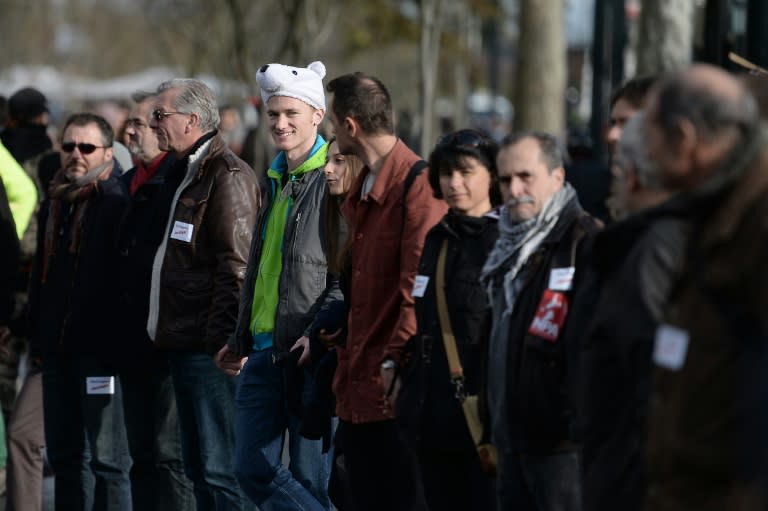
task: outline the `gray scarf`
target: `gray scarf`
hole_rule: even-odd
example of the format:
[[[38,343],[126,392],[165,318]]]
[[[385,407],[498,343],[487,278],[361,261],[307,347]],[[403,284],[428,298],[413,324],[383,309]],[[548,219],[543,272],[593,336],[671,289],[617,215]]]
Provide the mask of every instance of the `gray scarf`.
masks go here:
[[[499,224],[499,237],[482,270],[480,280],[485,286],[491,303],[493,303],[493,286],[495,278],[502,269],[509,268],[504,275],[503,285],[506,305],[504,314],[511,314],[518,294],[525,280],[525,273],[524,268],[529,257],[538,247],[556,224],[565,205],[575,197],[576,193],[572,186],[566,182],[561,190],[555,193],[544,206],[539,214],[529,220],[515,223],[511,219],[507,208],[503,208]]]

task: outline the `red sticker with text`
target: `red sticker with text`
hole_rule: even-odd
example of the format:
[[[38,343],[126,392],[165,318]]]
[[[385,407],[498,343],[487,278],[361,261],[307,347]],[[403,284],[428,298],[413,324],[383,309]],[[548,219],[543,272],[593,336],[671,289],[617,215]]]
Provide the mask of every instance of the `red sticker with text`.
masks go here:
[[[556,342],[567,317],[568,307],[568,300],[565,294],[548,289],[545,290],[539,305],[535,316],[529,328],[528,332],[551,342]]]

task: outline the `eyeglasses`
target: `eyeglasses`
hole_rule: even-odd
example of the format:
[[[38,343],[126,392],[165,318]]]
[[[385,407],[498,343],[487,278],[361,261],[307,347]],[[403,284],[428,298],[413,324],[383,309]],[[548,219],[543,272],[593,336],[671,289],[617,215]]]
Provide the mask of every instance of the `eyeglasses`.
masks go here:
[[[70,153],[74,151],[75,148],[78,148],[81,154],[87,155],[93,153],[96,149],[101,148],[106,149],[108,146],[97,146],[93,144],[87,143],[63,142],[61,145],[61,149],[66,153]]]
[[[458,131],[446,134],[440,137],[437,142],[437,146],[464,147],[474,148],[488,144],[489,139],[481,133],[475,130],[469,129],[463,129]]]
[[[154,109],[151,114],[154,119],[158,122],[162,121],[164,118],[175,114],[190,115],[184,112],[172,111],[163,111],[158,109]]]

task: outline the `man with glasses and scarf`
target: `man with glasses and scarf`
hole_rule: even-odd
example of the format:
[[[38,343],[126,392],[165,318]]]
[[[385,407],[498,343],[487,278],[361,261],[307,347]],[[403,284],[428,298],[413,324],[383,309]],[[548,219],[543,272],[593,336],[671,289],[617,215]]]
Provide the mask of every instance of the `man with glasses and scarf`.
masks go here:
[[[176,396],[185,473],[192,480],[198,509],[239,510],[249,507],[234,475],[234,404],[235,380],[216,369],[212,356],[222,348],[235,328],[241,291],[253,232],[260,204],[260,188],[254,171],[232,152],[218,133],[219,115],[214,94],[204,83],[191,79],[174,79],[159,85],[149,125],[157,136],[160,150],[173,153],[178,162],[165,179],[180,183],[175,190],[169,215],[164,220],[165,229],[153,262],[147,332],[158,348],[167,349]]]
[[[92,114],[82,113],[71,116],[64,126],[61,145],[61,167],[50,183],[49,196],[40,209],[37,251],[32,271],[30,295],[31,357],[42,359],[43,400],[47,454],[56,476],[55,497],[56,509],[79,510],[104,509],[131,510],[129,474],[131,464],[124,425],[121,386],[115,367],[113,347],[114,331],[122,327],[115,301],[114,269],[118,255],[118,230],[128,207],[127,194],[118,177],[122,171],[112,155],[113,131],[105,119]]]
[[[486,287],[492,309],[492,327],[487,349],[486,400],[491,439],[498,449],[497,488],[499,509],[579,511],[581,502],[578,448],[569,434],[572,404],[568,398],[567,377],[572,368],[566,362],[566,353],[571,347],[565,345],[569,304],[586,263],[582,249],[598,230],[598,222],[582,210],[573,187],[566,182],[561,152],[554,136],[545,133],[528,132],[509,136],[503,140],[497,160],[500,185],[508,198],[501,211],[498,240],[481,273],[481,282]]]

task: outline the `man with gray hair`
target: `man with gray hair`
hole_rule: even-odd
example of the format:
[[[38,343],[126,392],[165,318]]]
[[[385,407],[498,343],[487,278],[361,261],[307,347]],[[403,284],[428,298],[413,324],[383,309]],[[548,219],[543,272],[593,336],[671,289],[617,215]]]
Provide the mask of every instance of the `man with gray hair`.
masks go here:
[[[238,510],[247,508],[247,502],[234,475],[234,379],[218,371],[211,356],[220,350],[234,330],[251,239],[260,205],[260,190],[254,171],[231,151],[218,133],[219,117],[215,96],[204,83],[191,79],[173,79],[158,86],[149,126],[156,132],[160,150],[171,152],[178,161],[170,173],[170,179],[179,181],[152,268],[149,315],[146,329],[157,347],[167,349],[176,396],[185,473],[193,482],[198,509]]]
[[[663,323],[654,336],[648,426],[649,479],[648,510],[686,509],[766,509],[766,450],[768,371],[768,272],[764,271],[768,255],[768,150],[765,132],[755,99],[736,78],[713,66],[696,65],[672,75],[661,81],[648,103],[646,123],[650,156],[657,163],[662,186],[678,195],[673,200],[676,215],[685,220],[684,236],[674,250],[683,257],[682,269],[664,309]]]
[[[497,488],[499,509],[567,510],[579,511],[581,502],[578,446],[570,435],[573,404],[567,399],[566,376],[572,369],[567,363],[565,339],[569,328],[569,309],[585,263],[582,249],[599,228],[599,223],[582,210],[572,185],[566,182],[562,156],[557,139],[547,133],[527,132],[504,138],[497,159],[500,185],[507,188],[507,199],[499,220],[499,238],[482,271],[481,282],[486,286],[492,310],[492,329],[488,345],[488,369],[485,383],[491,438],[498,449]]]

